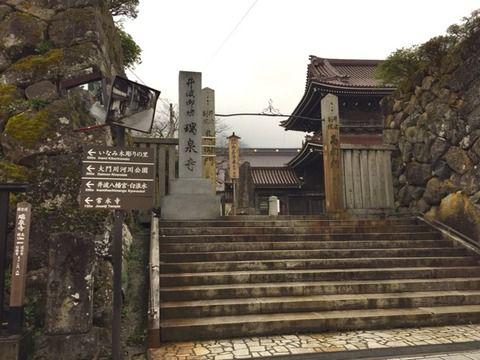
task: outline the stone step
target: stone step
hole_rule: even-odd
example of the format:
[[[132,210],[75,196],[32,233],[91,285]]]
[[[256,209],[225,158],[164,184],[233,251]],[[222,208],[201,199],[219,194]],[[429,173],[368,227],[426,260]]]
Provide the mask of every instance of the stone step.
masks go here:
[[[165,301],[206,300],[219,299],[247,298],[266,297],[304,296],[319,295],[385,293],[393,293],[427,291],[480,290],[480,278],[475,277],[471,278],[450,278],[428,279],[409,279],[375,280],[323,281],[297,282],[271,283],[241,284],[203,285],[189,286],[162,287],[160,293],[161,298]]]
[[[163,341],[177,340],[204,339],[255,336],[302,332],[318,332],[363,329],[379,329],[384,328],[434,326],[449,324],[462,324],[480,322],[480,305],[464,305],[456,306],[420,307],[419,308],[352,310],[272,314],[210,317],[206,318],[174,319],[161,321],[161,337]]]
[[[160,268],[161,273],[190,273],[194,272],[201,273],[205,272],[248,271],[272,270],[317,269],[366,268],[395,267],[418,267],[451,266],[476,266],[478,261],[476,257],[470,256],[466,256],[458,257],[451,256],[447,257],[398,257],[376,258],[356,258],[334,259],[287,259],[247,261],[229,261],[207,262],[183,263],[161,263]]]
[[[207,228],[197,227],[180,227],[160,228],[159,232],[160,236],[181,235],[225,235],[258,234],[301,234],[356,233],[369,233],[388,232],[392,233],[413,232],[435,232],[427,225],[419,224],[421,225],[392,225],[370,226],[366,225],[350,226],[337,226],[333,227],[323,226],[297,227],[286,226],[252,227],[245,226],[243,227],[211,227]]]
[[[410,213],[387,213],[383,210],[375,211],[370,210],[361,215],[352,213],[353,214],[347,213],[345,217],[332,216],[325,213],[312,215],[283,215],[279,214],[278,216],[260,215],[259,214],[253,215],[228,215],[217,218],[217,221],[242,220],[250,221],[267,220],[318,220],[358,220],[381,219],[385,220],[398,219],[415,219],[418,217]]]
[[[480,305],[480,291],[459,291],[412,292],[406,293],[387,293],[328,295],[296,296],[288,297],[268,297],[212,300],[180,301],[164,302],[161,307],[161,319],[188,318],[258,314],[288,313],[318,311],[355,310],[380,308],[384,309],[399,308],[411,308],[431,306]]]
[[[417,248],[440,247],[451,247],[453,243],[448,240],[379,240],[372,241],[359,240],[357,241],[307,241],[303,242],[295,241],[236,242],[190,243],[162,243],[161,248],[161,253],[190,252],[211,252],[234,251],[290,250],[325,249],[348,249],[353,247],[361,249],[398,248],[408,248],[412,249]]]
[[[212,234],[206,235],[160,235],[160,245],[171,243],[202,243],[231,242],[235,243],[240,242],[260,242],[275,241],[277,242],[286,241],[290,242],[295,241],[301,242],[314,241],[356,241],[363,240],[367,241],[380,240],[428,240],[441,239],[441,235],[438,231],[429,230],[425,231],[419,231],[396,233],[387,231],[381,232],[359,233],[352,232],[350,233],[327,233],[297,234],[255,234],[217,235]]]
[[[163,253],[160,258],[162,262],[204,262],[258,260],[289,259],[325,259],[362,258],[395,257],[434,257],[457,256],[464,256],[468,255],[467,249],[449,247],[447,248],[436,248],[398,249],[394,248],[388,249],[332,249],[286,250],[244,251],[208,252]]]
[[[326,214],[317,214],[315,215],[279,215],[274,217],[267,215],[233,215],[223,216],[217,219],[217,221],[241,220],[248,221],[277,220],[293,220],[297,221],[302,220],[334,220],[339,218],[337,217],[333,217]],[[358,219],[362,220],[375,219],[382,219],[386,220],[395,219],[416,219],[411,213],[397,214],[387,214],[383,211],[378,211],[380,212],[366,214],[359,217],[358,215],[350,214],[343,220],[353,220]]]
[[[480,274],[480,266],[450,267],[445,266],[443,267],[423,267],[401,268],[396,267],[390,268],[367,268],[333,269],[283,270],[261,271],[217,272],[197,273],[165,274],[160,274],[160,282],[163,287],[180,286],[232,284],[265,283],[292,282],[321,281],[360,280],[403,279],[417,279],[455,277],[474,277]]]
[[[411,225],[422,224],[415,218],[374,219],[340,220],[312,219],[302,219],[298,220],[292,219],[268,219],[246,220],[237,218],[230,220],[213,221],[205,220],[179,221],[168,221],[162,220],[160,224],[161,228],[183,228],[187,227],[191,228],[198,227],[256,227],[273,227],[278,226],[301,227],[320,226],[324,227],[329,226],[356,226],[399,225]]]
[[[421,326],[480,321],[480,264],[478,256],[444,239],[441,233],[415,218],[374,218],[355,220],[330,220],[319,217],[267,217],[256,216],[223,219],[222,221],[194,221],[190,222],[162,221],[160,232],[160,284],[162,341],[216,338],[349,329],[367,329],[402,326]]]

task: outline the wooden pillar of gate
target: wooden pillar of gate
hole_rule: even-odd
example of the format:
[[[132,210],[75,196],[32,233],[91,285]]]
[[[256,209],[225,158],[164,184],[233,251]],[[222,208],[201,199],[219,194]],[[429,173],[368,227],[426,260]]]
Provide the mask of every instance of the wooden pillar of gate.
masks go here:
[[[323,154],[324,166],[325,200],[325,207],[327,214],[335,215],[344,212],[343,186],[342,161],[340,143],[340,125],[339,116],[338,99],[335,95],[327,94],[321,101],[322,125]]]

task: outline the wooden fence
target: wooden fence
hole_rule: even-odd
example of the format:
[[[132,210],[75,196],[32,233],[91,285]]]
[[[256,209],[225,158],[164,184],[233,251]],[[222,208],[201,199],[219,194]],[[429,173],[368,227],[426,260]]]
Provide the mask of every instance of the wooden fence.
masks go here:
[[[160,138],[152,138],[134,137],[133,140],[135,146],[140,147],[154,148],[156,165],[155,184],[155,193],[154,206],[159,207],[162,198],[169,193],[169,180],[178,177],[178,169],[176,169],[177,157],[177,153],[176,149],[178,145],[178,139]]]
[[[393,186],[391,168],[391,154],[393,147],[382,145],[357,145],[345,144],[341,146],[342,152],[344,187],[344,204],[347,209],[389,209],[394,207]]]

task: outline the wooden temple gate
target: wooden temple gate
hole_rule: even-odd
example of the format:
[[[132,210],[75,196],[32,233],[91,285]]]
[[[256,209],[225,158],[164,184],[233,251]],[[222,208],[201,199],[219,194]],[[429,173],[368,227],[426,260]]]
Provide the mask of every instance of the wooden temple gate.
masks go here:
[[[328,94],[321,100],[322,114],[323,159],[325,183],[325,208],[327,213],[339,213],[351,209],[361,210],[378,209],[390,209],[394,207],[393,188],[393,182],[391,170],[391,151],[395,148],[381,144],[376,145],[360,144],[340,144],[340,120],[337,95]]]
[[[346,209],[388,209],[394,207],[393,188],[393,182],[391,170],[391,153],[394,148],[384,145],[361,145],[345,144],[341,146],[342,155],[343,185],[344,205]]]

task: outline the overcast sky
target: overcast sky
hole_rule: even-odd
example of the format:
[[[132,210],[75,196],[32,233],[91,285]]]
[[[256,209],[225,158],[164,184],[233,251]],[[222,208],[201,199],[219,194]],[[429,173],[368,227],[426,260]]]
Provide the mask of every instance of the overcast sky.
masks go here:
[[[308,55],[331,58],[368,59],[383,59],[396,49],[422,43],[434,36],[444,34],[449,25],[459,22],[480,6],[479,0],[330,0],[140,0],[138,19],[125,21],[125,28],[142,48],[142,63],[134,68],[134,73],[149,86],[161,91],[161,98],[177,104],[178,96],[178,74],[179,70],[203,72],[202,86],[215,89],[216,113],[262,112],[268,105],[269,99],[273,99],[273,106],[285,114],[290,114],[301,99],[305,88]],[[286,132],[278,126],[279,118],[237,117],[226,119],[232,130],[251,147],[300,147],[304,134],[290,131]],[[127,72],[130,79],[138,81],[132,73]]]

